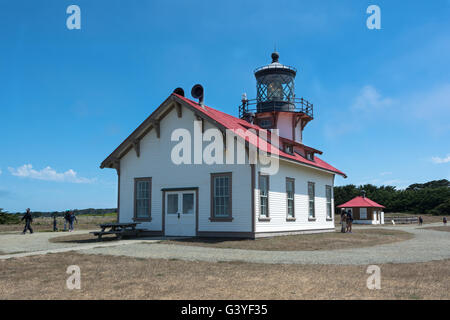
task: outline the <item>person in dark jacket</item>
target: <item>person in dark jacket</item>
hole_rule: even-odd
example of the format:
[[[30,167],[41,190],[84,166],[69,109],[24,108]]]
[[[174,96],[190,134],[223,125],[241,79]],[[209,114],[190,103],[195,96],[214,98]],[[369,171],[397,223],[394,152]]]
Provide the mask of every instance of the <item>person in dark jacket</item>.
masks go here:
[[[353,218],[351,210],[349,210],[348,209],[346,218],[347,224],[347,231],[348,233],[352,233],[352,226]]]
[[[33,221],[31,213],[30,208],[27,208],[26,211],[25,215],[22,217],[21,221],[25,220],[25,226],[23,232],[23,234],[26,234],[26,231],[29,230],[31,234],[33,233],[33,229],[31,227],[32,219]]]
[[[77,219],[74,212],[72,210],[69,215],[69,232],[72,232],[74,230],[74,226],[73,225],[76,220],[77,223]]]
[[[71,211],[67,210],[64,215],[64,231],[67,231],[67,226],[70,225],[70,212]]]

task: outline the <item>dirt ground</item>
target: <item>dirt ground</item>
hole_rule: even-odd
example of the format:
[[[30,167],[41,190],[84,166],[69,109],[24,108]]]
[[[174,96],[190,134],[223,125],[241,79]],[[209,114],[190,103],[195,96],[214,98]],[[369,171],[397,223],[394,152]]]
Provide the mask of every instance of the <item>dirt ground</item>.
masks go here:
[[[168,244],[200,246],[207,247],[226,248],[255,250],[284,251],[296,251],[305,250],[309,251],[318,250],[333,250],[337,249],[365,247],[389,243],[411,239],[413,235],[409,233],[397,230],[377,229],[354,229],[352,233],[342,233],[338,232],[330,233],[310,234],[283,236],[268,238],[261,238],[254,240],[241,239],[241,240],[228,239],[194,238],[174,240],[168,240],[161,242]]]
[[[437,299],[450,299],[450,260],[409,264],[394,264],[378,265],[381,269],[381,290],[369,290],[366,285],[368,277],[367,266],[297,265],[273,265],[232,262],[222,262],[216,263],[173,260],[140,259],[132,258],[82,254],[71,252],[0,261],[0,299],[249,299]],[[79,265],[81,272],[81,290],[70,290],[66,288],[66,281],[69,276],[66,272],[69,265]]]
[[[99,229],[98,225],[104,223],[116,222],[116,216],[88,216],[82,215],[77,217],[78,223],[77,221],[74,225],[75,230],[84,230]],[[33,219],[32,227],[34,232],[48,232],[53,231],[53,218],[49,217],[41,217]],[[0,225],[0,232],[22,232],[24,228],[24,223],[8,225]],[[64,227],[64,220],[62,217],[58,217],[57,220],[58,224],[57,225],[59,231],[62,231]]]
[[[450,232],[450,226],[438,226],[434,227],[427,227],[422,229],[428,229],[438,231]]]

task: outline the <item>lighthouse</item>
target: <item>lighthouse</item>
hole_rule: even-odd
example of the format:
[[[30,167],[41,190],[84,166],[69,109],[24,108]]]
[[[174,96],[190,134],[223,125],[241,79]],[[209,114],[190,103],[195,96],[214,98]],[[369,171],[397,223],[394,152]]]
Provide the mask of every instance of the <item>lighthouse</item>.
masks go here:
[[[257,94],[256,99],[248,100],[245,93],[242,98],[242,103],[239,108],[239,117],[253,123],[265,129],[278,129],[280,137],[300,143],[302,143],[303,130],[309,121],[313,120],[313,104],[302,98],[297,98],[295,94],[295,78],[297,74],[297,70],[293,67],[281,64],[279,60],[280,55],[277,51],[271,54],[272,62],[269,64],[256,69],[254,73],[256,80],[256,90]]]

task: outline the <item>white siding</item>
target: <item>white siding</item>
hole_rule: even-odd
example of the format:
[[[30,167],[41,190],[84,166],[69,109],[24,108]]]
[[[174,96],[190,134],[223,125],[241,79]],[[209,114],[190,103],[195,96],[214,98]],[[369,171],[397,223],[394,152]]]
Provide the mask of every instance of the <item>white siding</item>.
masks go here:
[[[182,107],[182,118],[178,118],[175,110],[169,113],[161,122],[160,139],[157,138],[155,130],[151,130],[140,142],[140,157],[138,158],[134,150],[129,151],[121,160],[120,195],[120,222],[129,222],[133,221],[134,203],[134,178],[141,177],[152,177],[152,188],[151,209],[152,221],[143,223],[139,227],[157,231],[162,230],[162,188],[199,187],[199,231],[224,231],[251,232],[251,171],[249,165],[208,165],[204,164],[196,165],[174,165],[171,160],[171,149],[179,142],[171,142],[172,131],[179,128],[184,128],[190,131],[193,140],[194,115],[189,109]],[[234,220],[230,222],[210,222],[210,173],[218,173],[220,172],[232,172],[232,215]],[[205,121],[205,130],[213,127]]]
[[[280,167],[278,173],[269,177],[269,211],[270,221],[259,221],[259,201],[258,178],[258,166],[256,170],[255,203],[256,218],[255,216],[256,232],[304,231],[334,228],[334,221],[327,221],[326,216],[326,185],[333,186],[334,176],[333,174],[293,164],[280,159]],[[295,178],[295,194],[294,201],[296,221],[287,221],[287,215],[286,178]],[[308,182],[315,182],[315,221],[309,221],[308,208]],[[334,220],[334,200],[332,195],[332,211]]]
[[[279,136],[282,137],[293,140],[292,134],[293,132],[292,126],[293,128],[292,115],[289,113],[280,113],[278,119],[277,123],[277,127],[279,130]]]

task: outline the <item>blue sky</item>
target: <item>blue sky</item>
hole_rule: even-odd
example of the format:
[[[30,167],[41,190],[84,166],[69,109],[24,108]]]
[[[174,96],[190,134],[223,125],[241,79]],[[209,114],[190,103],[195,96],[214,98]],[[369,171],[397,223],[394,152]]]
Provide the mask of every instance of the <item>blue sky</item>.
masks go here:
[[[348,174],[348,179],[337,178],[336,184],[356,183],[390,184],[401,188],[413,183],[450,177],[450,1],[360,1],[226,1],[70,0],[0,0],[0,207],[12,212],[30,207],[34,210],[62,210],[71,208],[116,207],[117,177],[114,169],[99,170],[100,162],[121,142],[179,85],[188,93],[195,82],[204,84],[206,104],[236,116],[242,92],[255,97],[254,69],[269,62],[275,43],[280,55],[280,62],[297,67],[296,93],[315,103],[315,119],[304,130],[304,143],[324,151],[322,158]],[[68,30],[66,8],[74,3],[81,8],[81,30]],[[366,8],[374,3],[381,8],[381,30],[368,30]]]

